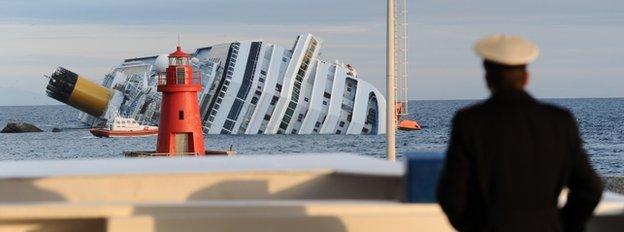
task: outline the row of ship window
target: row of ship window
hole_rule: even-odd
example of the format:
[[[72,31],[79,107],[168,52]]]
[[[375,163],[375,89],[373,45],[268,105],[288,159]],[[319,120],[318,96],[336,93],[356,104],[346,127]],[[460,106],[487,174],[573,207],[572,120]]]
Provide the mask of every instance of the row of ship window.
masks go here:
[[[301,82],[308,66],[309,60],[305,58],[311,58],[311,54],[309,52],[315,47],[315,43],[313,40],[313,45],[306,52],[306,56],[305,56],[295,81],[295,84],[292,99],[298,99],[299,96],[298,87],[300,88]],[[296,103],[290,102],[289,106],[283,119],[283,123],[280,126],[281,130],[287,128],[288,123],[284,123],[284,121],[288,122],[291,118],[292,113],[294,113],[294,109],[297,105]],[[273,96],[270,104],[274,106],[279,99],[277,96]],[[276,84],[276,91],[281,92],[282,88],[282,84]],[[254,96],[251,100],[251,104],[257,104],[258,98]],[[314,131],[317,133],[321,123],[317,121]],[[305,114],[299,114],[297,121],[302,121]],[[324,92],[324,98],[331,98],[331,94],[327,92]],[[222,92],[217,100],[218,103],[220,103],[224,93]],[[347,91],[350,92],[351,90],[352,84],[348,83]],[[340,127],[344,127],[345,123],[346,122],[342,121],[338,123]],[[268,121],[271,115],[267,114],[264,119]],[[266,76],[266,71],[261,70],[260,74]],[[264,78],[259,78],[259,82],[265,82]],[[303,101],[309,102],[309,100],[306,96]],[[283,57],[282,61],[287,62],[287,58]],[[226,88],[222,88],[222,91],[226,91],[228,87],[224,86]],[[328,105],[327,101],[323,101],[323,105]],[[335,133],[339,134],[342,132],[338,129]],[[369,130],[364,127],[363,132]],[[234,68],[230,67],[228,71],[232,70]],[[260,129],[258,133],[263,133]],[[218,106],[215,106],[215,109],[218,109]],[[293,133],[296,133],[296,130],[293,130]],[[226,74],[231,74],[230,71]],[[230,84],[227,81],[226,84]]]
[[[217,100],[218,103],[221,103],[222,99],[224,96],[224,92],[227,91],[227,86],[229,85],[229,81],[225,80],[224,85],[221,90],[223,91],[223,92],[219,94],[219,98]],[[258,90],[255,93],[257,96],[252,97],[251,102],[253,105],[257,104],[257,103],[262,92]],[[259,80],[260,83],[264,83],[265,79],[267,72],[264,70],[260,70],[261,77],[260,75]],[[233,66],[229,66],[231,67],[228,67],[228,71],[226,77],[231,79],[231,75],[233,75]],[[233,49],[234,53],[231,57],[235,59],[231,59],[232,62],[235,62],[237,57],[237,53],[236,52],[238,51],[237,46]],[[228,123],[224,124],[224,129],[232,130],[231,129],[232,125],[228,125],[231,123]],[[262,89],[262,85],[260,84],[256,87],[261,90]],[[218,109],[220,107],[217,105],[215,105],[214,109]],[[211,121],[215,119],[212,116],[208,118],[211,120]],[[227,130],[222,130],[222,132],[226,131]],[[283,60],[286,59],[284,56]],[[215,113],[216,115],[216,110]]]
[[[232,55],[230,56],[229,63],[231,65],[228,65],[226,75],[226,80],[225,80],[214,105],[209,117],[208,118],[208,122],[206,122],[206,127],[210,128],[218,111],[219,108],[228,86],[232,77],[235,64],[236,64],[239,47],[238,43],[233,43],[232,46]]]
[[[292,115],[296,109],[301,87],[301,84],[305,75],[307,71],[308,66],[313,54],[314,50],[316,47],[316,41],[312,40],[310,47],[306,51],[304,57],[297,73],[293,87],[293,92],[291,96],[291,101],[279,126],[280,130],[279,132],[282,132],[287,129],[291,119]]]

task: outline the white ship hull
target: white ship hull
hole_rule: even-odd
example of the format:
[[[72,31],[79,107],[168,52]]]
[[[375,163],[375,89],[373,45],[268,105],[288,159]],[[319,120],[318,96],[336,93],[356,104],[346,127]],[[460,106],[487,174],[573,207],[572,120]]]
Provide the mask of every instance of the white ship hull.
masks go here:
[[[261,41],[235,42],[197,49],[191,56],[194,69],[200,70],[204,89],[198,94],[204,132],[211,134],[378,134],[385,133],[385,99],[377,89],[367,82],[358,78],[355,69],[337,61],[329,62],[319,59],[320,41],[312,35],[305,34],[298,37],[292,50]],[[162,56],[127,59],[106,76],[103,85],[117,90],[123,93],[124,101],[110,102],[109,109],[117,109],[122,116],[134,118],[141,124],[157,124],[160,110],[160,94],[155,91],[158,66]],[[109,118],[98,119],[82,113],[81,121],[92,124]]]

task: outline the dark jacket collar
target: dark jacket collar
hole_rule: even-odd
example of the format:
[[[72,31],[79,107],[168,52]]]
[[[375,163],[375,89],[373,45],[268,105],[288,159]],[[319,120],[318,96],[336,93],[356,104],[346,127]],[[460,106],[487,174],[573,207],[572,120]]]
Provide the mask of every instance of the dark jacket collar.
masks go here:
[[[524,102],[534,102],[535,100],[530,94],[523,90],[511,90],[507,91],[502,91],[494,92],[487,101],[494,102],[508,102],[510,103],[515,102],[519,103]]]

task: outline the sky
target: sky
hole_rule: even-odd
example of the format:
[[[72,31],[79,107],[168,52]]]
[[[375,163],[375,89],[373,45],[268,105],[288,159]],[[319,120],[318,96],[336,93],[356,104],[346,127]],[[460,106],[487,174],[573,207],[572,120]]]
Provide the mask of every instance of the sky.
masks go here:
[[[202,0],[150,1],[26,0],[0,0],[0,105],[26,105],[59,104],[45,95],[46,79],[42,76],[50,73],[58,66],[63,66],[99,83],[106,73],[127,58],[163,54],[173,50],[179,32],[182,37],[182,44],[186,51],[219,43],[248,40],[263,40],[290,48],[299,33],[312,33],[322,39],[322,59],[339,60],[353,65],[358,70],[359,78],[368,81],[385,93],[385,0],[226,0],[218,1]],[[531,79],[528,89],[536,97],[549,98],[624,97],[624,18],[624,0],[515,0],[408,0],[409,28],[409,99],[485,99],[489,94],[484,84],[480,58],[474,54],[473,45],[476,40],[489,34],[500,33],[520,35],[534,41],[540,48],[540,56],[536,62],[530,65]]]

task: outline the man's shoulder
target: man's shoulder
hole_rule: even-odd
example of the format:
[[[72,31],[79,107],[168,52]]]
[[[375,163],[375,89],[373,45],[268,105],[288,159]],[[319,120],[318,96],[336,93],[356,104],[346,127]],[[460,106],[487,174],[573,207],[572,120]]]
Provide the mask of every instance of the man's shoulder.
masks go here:
[[[545,116],[549,116],[562,119],[569,119],[574,120],[574,116],[568,109],[555,105],[535,100],[532,108],[541,114]],[[484,101],[480,101],[470,105],[460,108],[456,113],[455,118],[466,118],[477,117],[480,115],[486,114],[497,107],[490,102],[486,100]]]
[[[547,114],[551,115],[555,117],[569,119],[574,119],[573,115],[568,109],[555,105],[549,103],[541,102],[537,102],[537,106],[540,110],[541,111]]]
[[[481,118],[481,115],[487,111],[483,110],[485,109],[485,101],[481,101],[465,106],[461,108],[456,111],[452,121],[454,125],[460,125],[476,119]]]
[[[463,107],[456,111],[456,117],[464,117],[477,114],[484,111],[485,110],[487,101],[480,101]]]

